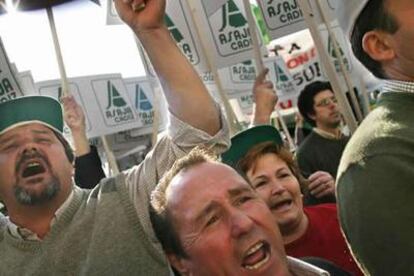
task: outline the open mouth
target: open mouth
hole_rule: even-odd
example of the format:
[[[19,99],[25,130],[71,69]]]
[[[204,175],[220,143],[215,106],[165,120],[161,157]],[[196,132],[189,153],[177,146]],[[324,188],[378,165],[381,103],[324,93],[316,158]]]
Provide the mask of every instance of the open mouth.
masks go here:
[[[279,201],[275,203],[272,204],[270,208],[272,210],[279,211],[283,211],[288,210],[291,206],[293,202],[291,199],[284,199],[286,200]]]
[[[35,176],[43,173],[46,172],[46,168],[45,167],[41,162],[35,161],[30,161],[23,165],[22,168],[21,174],[23,178],[26,178]]]
[[[269,261],[270,257],[270,246],[267,242],[261,241],[253,246],[248,250],[243,258],[242,266],[246,269],[251,270],[255,270],[259,269],[263,266]]]

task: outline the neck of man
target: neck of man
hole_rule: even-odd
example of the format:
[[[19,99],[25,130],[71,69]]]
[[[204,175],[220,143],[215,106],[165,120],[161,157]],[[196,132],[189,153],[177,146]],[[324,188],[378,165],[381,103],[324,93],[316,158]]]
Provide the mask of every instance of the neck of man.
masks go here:
[[[333,136],[338,137],[339,137],[341,133],[340,124],[339,124],[336,126],[331,126],[324,124],[318,123],[317,121],[316,126],[317,128],[323,131],[333,135]]]
[[[31,206],[33,205],[24,205],[16,202],[6,205],[8,212],[9,217],[11,222],[18,226],[29,230],[37,235],[42,240],[49,232],[51,227],[51,223],[55,216],[56,212],[65,201],[70,194],[70,190],[69,193],[60,192],[55,198],[49,201],[42,204]]]
[[[410,82],[414,82],[414,73],[412,72],[406,72],[403,70],[400,69],[402,68],[398,65],[391,64],[391,65],[384,68],[385,74],[389,80],[405,81]]]
[[[284,227],[282,226],[280,227],[280,231],[281,231],[284,243],[286,245],[295,241],[302,237],[305,234],[308,227],[309,222],[307,217],[303,211],[300,219],[299,219],[297,223],[293,223],[290,225]]]

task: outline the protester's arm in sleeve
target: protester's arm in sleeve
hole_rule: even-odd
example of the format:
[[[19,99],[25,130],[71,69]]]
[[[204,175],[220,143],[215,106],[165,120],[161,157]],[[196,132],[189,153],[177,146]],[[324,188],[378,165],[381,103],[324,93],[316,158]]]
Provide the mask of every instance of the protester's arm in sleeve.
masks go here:
[[[105,176],[99,156],[95,148],[91,148],[86,133],[86,126],[84,113],[82,109],[75,100],[73,96],[66,96],[61,99],[64,109],[64,121],[71,131],[74,146],[75,154],[75,183],[82,188],[94,188],[99,182]]]
[[[164,22],[166,0],[115,0],[115,5],[120,16],[125,23],[129,25],[139,39],[147,54],[157,74],[163,89],[168,105],[169,111],[179,119],[198,129],[202,130],[211,135],[215,135],[221,129],[219,114],[213,100],[199,76],[193,67],[177,46]]]
[[[102,164],[98,153],[96,147],[91,145],[89,153],[79,156],[75,157],[75,184],[82,188],[91,189],[95,187],[102,179],[106,177],[104,172],[102,168]]]

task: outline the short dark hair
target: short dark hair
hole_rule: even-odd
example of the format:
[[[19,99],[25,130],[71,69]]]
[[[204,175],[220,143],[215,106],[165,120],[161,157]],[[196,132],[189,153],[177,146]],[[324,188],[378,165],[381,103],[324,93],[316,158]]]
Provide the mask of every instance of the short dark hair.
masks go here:
[[[314,105],[314,97],[321,92],[325,90],[328,90],[332,91],[332,85],[328,82],[316,81],[307,85],[300,93],[298,100],[298,107],[299,111],[303,118],[313,126],[316,126],[316,122],[312,119],[308,116],[315,114]]]
[[[216,162],[217,158],[209,150],[197,147],[188,154],[175,162],[173,166],[164,176],[151,194],[150,215],[150,219],[155,233],[162,246],[163,250],[167,253],[171,253],[183,258],[188,258],[188,256],[184,250],[180,241],[178,234],[175,229],[172,220],[171,213],[166,206],[168,205],[167,198],[167,190],[174,177],[181,172],[184,172],[197,165],[208,162]]]
[[[365,34],[370,31],[377,30],[392,34],[398,31],[399,25],[396,19],[389,13],[385,9],[385,0],[370,0],[358,17],[355,23],[350,40],[354,54],[361,63],[374,75],[379,78],[385,79],[386,77],[385,73],[381,65],[381,63],[371,58],[363,49],[362,41]]]

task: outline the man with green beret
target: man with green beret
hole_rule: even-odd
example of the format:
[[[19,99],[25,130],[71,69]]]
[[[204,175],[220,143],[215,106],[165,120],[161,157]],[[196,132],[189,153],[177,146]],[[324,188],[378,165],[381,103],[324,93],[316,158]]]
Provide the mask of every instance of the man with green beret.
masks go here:
[[[94,190],[82,190],[73,184],[73,154],[62,134],[62,112],[60,104],[52,98],[41,96],[24,97],[0,104],[0,197],[7,207],[9,218],[7,225],[0,228],[0,275],[168,275],[170,271],[166,259],[156,238],[149,219],[150,194],[160,178],[176,159],[183,156],[195,146],[203,145],[219,153],[227,148],[228,140],[228,128],[222,115],[195,71],[177,47],[163,21],[165,9],[165,0],[116,0],[115,4],[119,14],[139,38],[153,64],[163,86],[170,113],[170,124],[167,132],[159,141],[143,163],[114,177],[103,180]]]
[[[337,195],[340,219],[344,233],[356,257],[367,275],[414,275],[414,264],[413,260],[414,250],[414,184],[414,53],[413,49],[414,39],[414,0],[340,0],[336,9],[339,22],[350,40],[355,55],[370,72],[385,82],[377,108],[371,112],[359,127],[345,149],[338,172],[337,183]]]

